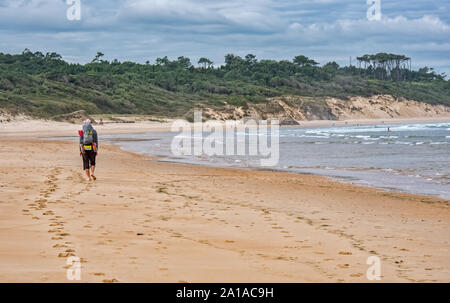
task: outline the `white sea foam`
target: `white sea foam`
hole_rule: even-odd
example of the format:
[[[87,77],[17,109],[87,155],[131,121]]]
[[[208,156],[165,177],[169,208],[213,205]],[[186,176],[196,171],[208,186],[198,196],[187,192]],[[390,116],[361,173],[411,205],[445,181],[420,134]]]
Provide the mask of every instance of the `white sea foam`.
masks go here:
[[[416,131],[421,130],[441,128],[445,129],[450,130],[450,123],[437,123],[433,124],[417,124],[395,125],[385,125],[365,126],[343,127],[339,127],[323,128],[319,131],[320,130],[311,130],[308,132],[314,132],[318,133],[319,132],[323,133],[326,132],[338,134],[347,133],[372,132],[387,132],[388,128],[391,132],[400,131]]]

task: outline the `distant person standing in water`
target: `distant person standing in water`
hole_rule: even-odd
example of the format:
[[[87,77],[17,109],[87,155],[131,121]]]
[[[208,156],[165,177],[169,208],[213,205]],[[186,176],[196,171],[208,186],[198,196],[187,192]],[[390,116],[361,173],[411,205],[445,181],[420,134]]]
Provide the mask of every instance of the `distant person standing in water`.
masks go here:
[[[90,120],[88,119],[83,122],[82,131],[79,131],[80,138],[79,140],[80,154],[83,159],[83,168],[85,171],[88,181],[91,181],[91,179],[96,180],[94,173],[95,171],[96,157],[98,153],[98,138],[96,130],[93,127]]]

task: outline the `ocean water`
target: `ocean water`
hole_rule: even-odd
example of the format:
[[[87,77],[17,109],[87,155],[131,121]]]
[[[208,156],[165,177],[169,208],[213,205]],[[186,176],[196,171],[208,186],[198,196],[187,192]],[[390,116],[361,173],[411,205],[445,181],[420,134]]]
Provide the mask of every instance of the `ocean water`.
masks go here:
[[[171,150],[171,142],[176,133],[155,133],[99,136],[104,143],[119,145],[126,150],[160,157],[159,161],[169,161],[204,165],[253,169],[268,169],[322,175],[341,181],[381,188],[385,190],[434,195],[450,200],[450,123],[437,123],[433,124],[417,124],[329,127],[297,127],[280,129],[279,146],[280,153],[278,165],[271,167],[260,167],[260,156],[208,156],[203,154],[198,156],[174,156]],[[245,132],[244,129],[236,132]]]

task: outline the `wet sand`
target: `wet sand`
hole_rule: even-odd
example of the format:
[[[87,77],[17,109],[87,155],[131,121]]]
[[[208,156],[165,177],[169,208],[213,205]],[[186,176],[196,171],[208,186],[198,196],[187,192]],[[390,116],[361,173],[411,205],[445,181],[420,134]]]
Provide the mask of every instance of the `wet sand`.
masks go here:
[[[366,282],[367,258],[374,255],[381,259],[381,282],[450,282],[450,219],[449,202],[432,197],[385,192],[375,189],[334,182],[322,177],[286,173],[216,168],[153,161],[146,157],[122,151],[117,147],[101,145],[98,159],[97,182],[84,181],[77,144],[73,142],[47,142],[2,136],[0,145],[0,282],[69,282],[66,277],[66,259],[71,256],[80,257],[82,267],[80,282]],[[37,135],[33,130],[27,135]]]

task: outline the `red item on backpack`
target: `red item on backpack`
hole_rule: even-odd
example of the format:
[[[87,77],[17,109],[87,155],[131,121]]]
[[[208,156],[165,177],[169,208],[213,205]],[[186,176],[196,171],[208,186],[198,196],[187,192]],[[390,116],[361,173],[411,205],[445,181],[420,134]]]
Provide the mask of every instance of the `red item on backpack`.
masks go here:
[[[78,132],[79,136],[83,136],[83,131],[82,130],[78,130]]]

